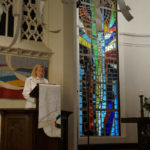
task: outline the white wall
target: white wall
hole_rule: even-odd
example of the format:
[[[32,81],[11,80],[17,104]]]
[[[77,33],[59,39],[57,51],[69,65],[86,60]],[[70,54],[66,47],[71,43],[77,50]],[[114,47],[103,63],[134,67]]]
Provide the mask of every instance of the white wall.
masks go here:
[[[63,33],[64,31],[63,41],[64,47],[63,54],[64,66],[63,75],[63,97],[64,109],[72,112],[72,113],[69,118],[69,132],[68,137],[69,135],[68,144],[68,149],[71,150],[75,150],[77,149],[77,145],[75,143],[76,136],[75,135],[75,126],[74,119],[75,115],[74,108],[74,100],[75,102],[74,95],[74,37],[74,17],[73,13],[74,7],[73,3],[68,3],[70,4],[64,4],[63,7],[63,14],[64,12],[63,18],[63,22],[64,28]]]
[[[149,29],[150,21],[148,18],[149,18],[150,11],[149,7],[150,1],[148,0],[124,0],[126,3],[131,9],[130,11],[131,13],[134,17],[134,19],[133,20],[129,22],[125,20],[125,19],[121,13],[117,13],[119,14],[119,21],[118,19],[119,27],[119,32],[129,32],[131,33],[144,34],[142,33],[146,34],[150,33]]]

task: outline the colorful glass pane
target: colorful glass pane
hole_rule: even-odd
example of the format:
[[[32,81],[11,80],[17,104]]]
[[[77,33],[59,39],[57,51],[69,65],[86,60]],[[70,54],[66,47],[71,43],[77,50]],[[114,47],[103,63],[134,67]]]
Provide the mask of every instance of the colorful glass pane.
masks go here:
[[[117,5],[115,0],[109,1],[99,1],[99,5],[98,8],[93,0],[81,0],[81,3],[79,7],[79,16],[78,20],[79,24],[79,45],[80,69],[80,136],[92,135],[95,136],[116,136],[120,135],[119,128],[119,82],[118,61],[117,38],[117,21],[116,17],[117,13],[116,9]],[[97,22],[97,14],[100,14],[99,19]],[[101,25],[98,26],[99,21]],[[102,29],[98,29],[99,26]]]

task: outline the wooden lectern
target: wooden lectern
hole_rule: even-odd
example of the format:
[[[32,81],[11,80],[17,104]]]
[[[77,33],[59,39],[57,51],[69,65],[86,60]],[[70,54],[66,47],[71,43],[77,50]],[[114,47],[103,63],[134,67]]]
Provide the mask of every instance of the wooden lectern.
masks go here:
[[[1,108],[0,111],[2,119],[1,137],[0,146],[0,150],[39,150],[43,149],[48,150],[68,150],[68,118],[71,113],[72,112],[65,111],[61,111],[61,138],[53,138],[49,137],[44,133],[43,129],[38,129],[38,105],[39,89],[39,85],[37,85],[32,91],[30,94],[31,96],[36,98],[37,100],[37,105],[36,109],[32,109],[14,108]]]
[[[61,117],[62,115],[61,122],[61,136],[63,137],[59,138],[49,137],[44,133],[43,129],[38,129],[38,114],[39,110],[38,112],[39,106],[39,85],[40,87],[39,83],[31,92],[30,95],[31,97],[36,98],[36,107],[37,113],[36,118],[37,116],[36,121],[37,119],[36,124],[37,131],[36,136],[36,150],[40,150],[44,148],[44,149],[49,150],[68,150],[68,120],[69,114],[71,114],[70,112],[66,111],[61,111]]]

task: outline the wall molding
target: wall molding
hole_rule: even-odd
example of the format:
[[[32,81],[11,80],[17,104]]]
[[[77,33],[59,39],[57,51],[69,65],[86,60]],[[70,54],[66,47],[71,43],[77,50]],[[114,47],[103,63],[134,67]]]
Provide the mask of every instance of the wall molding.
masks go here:
[[[150,44],[142,44],[136,43],[124,42],[120,42],[118,43],[124,46],[137,47],[146,47],[144,48],[149,47],[150,47]]]
[[[78,145],[78,150],[88,150],[86,149],[91,150],[109,150],[114,149],[112,150],[116,149],[115,150],[122,148],[125,148],[123,149],[128,148],[132,148],[130,149],[134,148],[138,148],[138,144],[136,143],[119,143],[117,144],[99,144],[85,145]]]
[[[123,33],[118,33],[118,38],[119,44],[126,46],[137,47],[148,47],[149,49],[150,45],[150,34],[145,34],[143,33],[139,34],[133,33],[121,32]]]
[[[134,37],[145,37],[150,38],[150,34],[146,34],[142,33],[141,34],[133,33],[123,32],[119,32],[121,33],[117,33],[120,35]]]

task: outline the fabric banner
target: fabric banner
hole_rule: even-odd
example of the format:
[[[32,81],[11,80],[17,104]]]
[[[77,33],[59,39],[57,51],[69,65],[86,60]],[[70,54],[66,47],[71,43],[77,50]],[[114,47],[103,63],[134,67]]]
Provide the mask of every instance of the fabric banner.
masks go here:
[[[61,130],[60,126],[61,122],[61,98],[60,85],[54,85],[44,84],[40,84],[39,89],[39,122],[38,127],[43,129],[46,135],[50,137],[61,137]]]
[[[22,92],[24,85],[26,77],[29,77],[31,74],[33,66],[37,65],[35,64],[40,64],[44,66],[45,68],[45,78],[49,77],[48,76],[48,60],[36,58],[24,57],[18,56],[14,56],[6,54],[7,55],[0,54],[0,98],[20,99],[24,99]]]

